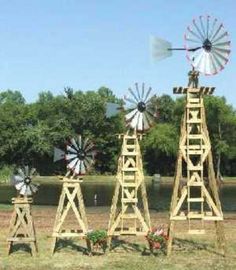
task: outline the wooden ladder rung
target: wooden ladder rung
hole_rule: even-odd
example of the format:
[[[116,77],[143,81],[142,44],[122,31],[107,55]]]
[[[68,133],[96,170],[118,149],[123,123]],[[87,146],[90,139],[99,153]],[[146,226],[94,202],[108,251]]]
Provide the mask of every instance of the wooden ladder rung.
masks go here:
[[[126,151],[128,152],[124,152],[123,151],[122,156],[136,156],[137,154],[137,152],[132,152],[134,151],[130,152]]]
[[[203,186],[203,182],[193,182],[189,183],[188,181],[187,185],[190,187],[193,186],[197,187],[198,185],[199,187]]]
[[[188,155],[200,155],[204,152],[202,150],[188,150]]]
[[[187,201],[190,202],[204,202],[204,198],[200,197],[198,198],[188,198]]]
[[[120,200],[124,203],[136,203],[139,201],[137,200],[139,199],[135,198],[130,199],[124,198]]]
[[[135,178],[135,175],[124,175],[123,177],[124,181],[129,180],[133,180],[134,182]]]
[[[189,108],[202,108],[203,106],[203,105],[199,103],[196,103],[192,104],[187,104],[186,107]]]
[[[126,172],[124,171],[130,172],[139,170],[136,168],[122,168],[122,171]]]
[[[121,185],[124,187],[135,187],[138,185],[135,183],[129,183],[125,182]]]
[[[195,124],[202,123],[202,120],[200,119],[190,119],[186,121],[187,123],[191,124]]]
[[[188,101],[189,103],[187,103],[187,106],[189,104],[191,106],[192,104],[191,103],[200,103],[200,98],[189,98]]]
[[[132,145],[126,144],[126,149],[129,150],[129,149],[134,150],[136,147],[136,145]]]
[[[187,138],[192,139],[202,139],[203,137],[203,135],[201,134],[189,134],[188,133]]]

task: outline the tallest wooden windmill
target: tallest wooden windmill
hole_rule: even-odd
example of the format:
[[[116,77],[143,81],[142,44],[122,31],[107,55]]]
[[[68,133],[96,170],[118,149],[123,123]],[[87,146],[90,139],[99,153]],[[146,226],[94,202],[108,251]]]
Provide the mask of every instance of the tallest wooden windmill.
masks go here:
[[[193,66],[193,70],[189,72],[189,80],[188,87],[175,87],[173,91],[176,94],[186,94],[186,100],[181,127],[179,147],[170,212],[169,238],[167,248],[167,254],[171,254],[174,231],[174,224],[178,221],[188,221],[188,233],[193,234],[201,234],[205,233],[204,221],[214,221],[216,226],[216,233],[218,246],[224,253],[225,241],[223,222],[223,215],[221,207],[213,164],[213,160],[210,140],[207,127],[203,96],[213,94],[214,87],[200,87],[198,83],[199,72],[208,75],[214,75],[223,69],[228,60],[228,56],[230,52],[230,42],[228,38],[228,34],[224,29],[223,25],[215,19],[208,16],[201,16],[197,19],[194,19],[191,26],[188,27],[185,36],[185,48],[172,48],[169,42],[158,39],[154,40],[154,57],[161,59],[171,55],[172,50],[186,50],[188,58]],[[185,183],[180,183],[183,177],[187,179]]]

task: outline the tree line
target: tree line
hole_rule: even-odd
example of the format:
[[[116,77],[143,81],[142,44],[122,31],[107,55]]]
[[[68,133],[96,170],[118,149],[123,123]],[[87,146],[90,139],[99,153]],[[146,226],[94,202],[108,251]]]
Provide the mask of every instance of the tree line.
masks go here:
[[[117,135],[125,131],[124,111],[110,118],[106,118],[106,102],[114,102],[123,105],[123,101],[117,98],[109,88],[102,87],[95,91],[84,92],[67,87],[62,95],[54,95],[49,91],[44,91],[39,94],[37,100],[32,103],[27,103],[19,91],[8,90],[0,92],[0,167],[7,166],[16,166],[24,164],[29,164],[35,167],[41,175],[51,175],[65,172],[66,168],[64,162],[53,163],[53,150],[55,146],[63,149],[67,140],[79,133],[84,137],[88,137],[94,141],[97,150],[96,163],[90,174],[116,174],[117,160],[122,145]],[[150,175],[156,173],[164,175],[174,175],[178,147],[180,124],[184,109],[184,97],[173,99],[170,95],[153,96],[152,103],[153,108],[157,110],[158,114],[155,124],[146,134],[141,142],[145,173]],[[204,98],[208,126],[217,174],[236,176],[236,110],[226,102],[225,97],[208,96]]]

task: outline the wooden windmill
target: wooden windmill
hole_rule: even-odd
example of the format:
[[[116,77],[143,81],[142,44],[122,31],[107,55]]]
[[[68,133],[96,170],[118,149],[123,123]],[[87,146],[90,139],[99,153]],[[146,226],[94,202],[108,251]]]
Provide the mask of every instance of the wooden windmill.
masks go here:
[[[129,88],[130,97],[125,97],[125,100],[132,105],[131,111],[126,114],[125,118],[129,129],[126,133],[119,136],[122,140],[122,147],[120,156],[118,160],[118,165],[115,190],[112,203],[108,228],[108,233],[109,239],[108,246],[110,247],[112,236],[131,235],[146,235],[150,228],[150,218],[145,184],[144,179],[142,159],[139,143],[142,133],[150,128],[153,121],[154,113],[149,109],[150,101],[150,95],[151,89],[150,87],[146,93],[143,83],[142,86],[142,90],[140,91],[137,84],[135,84],[135,91]],[[140,201],[138,197],[138,192],[141,191],[141,200],[143,207],[143,212],[140,208]],[[121,207],[117,207],[119,203]]]
[[[76,139],[72,138],[66,146],[66,152],[63,151],[55,147],[54,156],[54,161],[66,158],[67,166],[68,171],[62,181],[63,184],[58,206],[52,235],[53,239],[52,244],[52,255],[55,251],[57,242],[60,238],[84,238],[88,231],[88,224],[85,209],[83,197],[80,184],[83,182],[83,176],[88,170],[92,164],[94,159],[95,152],[94,148],[94,144],[87,138],[83,141],[79,134]],[[71,209],[74,215],[76,223],[77,223],[75,228],[66,228],[65,223]],[[90,242],[86,239],[87,246],[90,251]]]
[[[31,169],[27,166],[22,167],[17,170],[17,174],[12,176],[12,183],[15,187],[18,192],[18,197],[12,198],[12,202],[14,206],[14,210],[11,219],[9,229],[9,234],[7,239],[8,245],[8,256],[12,251],[14,244],[22,243],[30,245],[32,255],[35,255],[38,250],[37,245],[35,230],[31,209],[33,201],[32,195],[39,189],[36,185],[32,183],[32,179],[34,175],[35,169]]]
[[[201,234],[205,233],[204,221],[213,221],[215,222],[218,247],[224,252],[225,242],[223,223],[223,215],[221,207],[213,164],[213,160],[210,140],[207,127],[204,103],[203,99],[204,95],[210,95],[214,92],[214,87],[200,87],[198,83],[199,72],[209,75],[217,74],[224,66],[227,62],[230,51],[230,42],[228,39],[228,34],[224,29],[223,25],[218,23],[217,19],[213,19],[209,16],[205,17],[201,16],[193,21],[192,25],[188,27],[185,36],[186,43],[185,48],[178,48],[186,51],[188,58],[193,66],[193,70],[189,72],[189,80],[188,87],[175,87],[173,91],[176,94],[186,94],[186,100],[183,117],[181,125],[179,147],[170,212],[169,238],[167,246],[167,254],[171,254],[174,231],[174,224],[178,221],[188,221],[188,232],[191,234]],[[157,39],[156,47],[158,58],[165,57],[164,52],[165,50],[169,52],[176,49],[171,48],[170,43]],[[187,179],[184,185],[180,183],[184,176]],[[158,45],[162,44],[161,48],[158,52]]]

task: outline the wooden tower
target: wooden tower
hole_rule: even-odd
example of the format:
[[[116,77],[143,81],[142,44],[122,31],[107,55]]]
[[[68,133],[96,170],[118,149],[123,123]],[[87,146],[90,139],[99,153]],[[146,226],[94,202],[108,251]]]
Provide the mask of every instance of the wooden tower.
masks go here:
[[[86,214],[85,209],[80,183],[83,181],[82,178],[75,177],[73,176],[69,177],[70,172],[68,172],[66,176],[62,180],[63,184],[58,206],[52,235],[53,239],[52,244],[52,253],[53,255],[56,249],[57,240],[61,238],[75,238],[73,237],[84,238],[86,235],[88,230],[88,226]],[[75,219],[77,223],[77,227],[72,229],[67,229],[63,226],[70,209],[72,210],[75,216]],[[90,244],[88,240],[86,240],[87,246],[90,251]]]
[[[188,87],[175,87],[173,91],[176,94],[186,94],[186,102],[184,114],[182,121],[178,155],[170,211],[169,238],[167,246],[167,254],[171,254],[174,231],[174,223],[177,221],[188,221],[189,230],[187,231],[191,234],[201,234],[205,233],[204,226],[204,221],[214,221],[216,226],[216,233],[218,246],[224,253],[225,240],[223,224],[223,214],[221,209],[221,205],[218,193],[218,189],[213,166],[213,160],[210,140],[207,127],[203,97],[205,95],[210,95],[214,92],[214,87],[198,87],[198,72],[193,70],[189,72],[189,82]],[[182,175],[185,170],[187,179],[183,185]]]
[[[123,139],[122,150],[118,162],[118,169],[116,179],[116,185],[112,203],[108,228],[108,233],[109,239],[108,246],[110,247],[112,236],[129,235],[146,235],[150,227],[150,217],[148,208],[148,204],[142,164],[142,158],[137,135],[135,131],[132,135],[126,134],[122,135]],[[141,198],[144,211],[144,216],[139,208],[140,207],[138,197],[139,188],[141,191]],[[118,210],[118,203],[121,203],[121,206]]]
[[[28,197],[19,197],[11,199],[13,204],[14,204],[14,210],[11,218],[8,239],[7,237],[8,247],[8,256],[12,251],[12,249],[14,244],[23,243],[29,244],[31,248],[31,255],[35,255],[38,250],[37,245],[36,238],[35,229],[31,212],[31,205],[33,201],[33,199]]]

